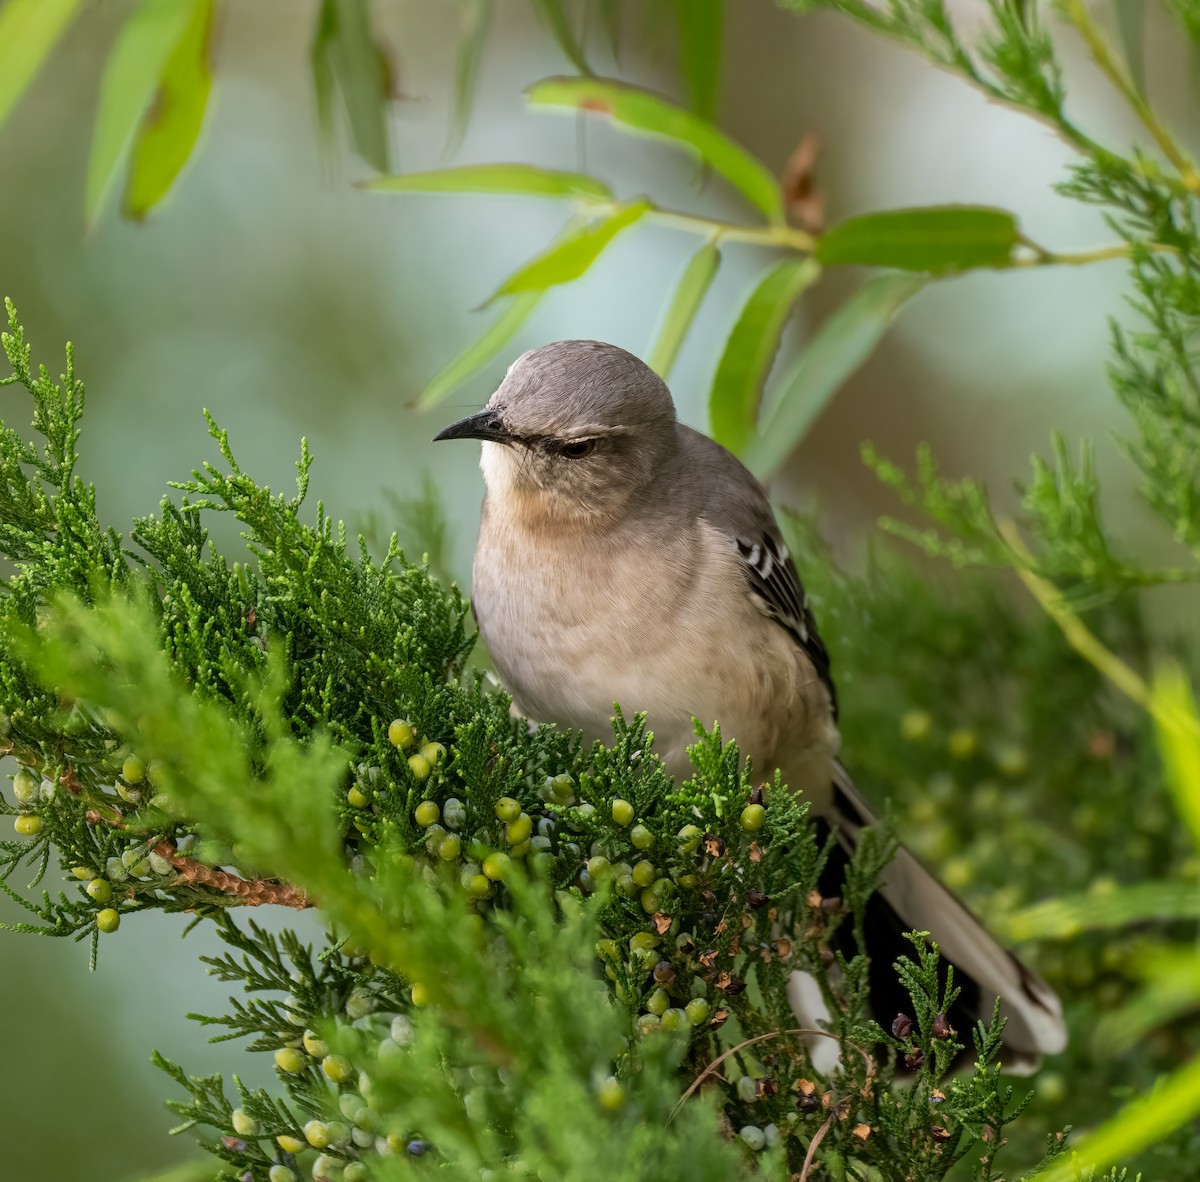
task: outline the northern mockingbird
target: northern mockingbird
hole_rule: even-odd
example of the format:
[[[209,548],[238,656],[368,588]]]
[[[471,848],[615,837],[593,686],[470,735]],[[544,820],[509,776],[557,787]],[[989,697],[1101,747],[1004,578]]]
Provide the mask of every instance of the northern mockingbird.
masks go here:
[[[780,768],[784,782],[810,800],[813,814],[837,834],[839,855],[829,873],[842,869],[861,828],[875,820],[840,763],[836,694],[827,651],[762,486],[728,450],[679,422],[667,386],[639,359],[616,346],[594,341],[561,341],[527,352],[515,362],[483,410],[444,429],[436,439],[482,439],[481,466],[487,486],[473,571],[472,607],[500,678],[524,716],[583,731],[588,739],[611,737],[612,702],[647,714],[658,754],[677,778],[691,774],[686,749],[695,739],[693,719],[720,726],[761,773]],[[964,989],[951,1024],[964,1033],[979,1016],[989,1019],[997,995],[1007,1017],[1005,1066],[1029,1066],[1066,1043],[1060,1007],[1053,992],[992,938],[969,911],[903,848],[888,867],[867,919],[872,963],[872,1004],[878,1019],[907,1007],[890,964],[910,947],[899,934],[910,929],[929,930]],[[791,1000],[811,1021],[813,990],[797,980]]]

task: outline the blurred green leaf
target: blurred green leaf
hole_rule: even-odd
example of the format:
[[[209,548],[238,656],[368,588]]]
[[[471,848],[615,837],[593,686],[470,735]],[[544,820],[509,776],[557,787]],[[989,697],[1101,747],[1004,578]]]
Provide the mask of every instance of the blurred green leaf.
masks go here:
[[[619,61],[620,52],[622,14],[622,0],[600,0],[600,9],[601,19],[609,45],[610,51],[615,61]]]
[[[687,86],[692,110],[703,119],[712,122],[715,116],[719,91],[725,0],[676,0],[680,39],[680,49],[682,70]]]
[[[9,0],[0,11],[0,125],[5,120],[60,39],[79,6],[80,0]]]
[[[823,265],[861,264],[937,274],[979,267],[1003,267],[1010,264],[1012,252],[1019,240],[1016,220],[1006,211],[982,207],[947,206],[886,211],[850,219],[832,228],[818,240],[815,255]]]
[[[762,391],[776,354],[782,330],[798,296],[818,278],[821,268],[812,260],[789,259],[779,263],[763,278],[747,300],[728,338],[710,390],[709,413],[713,437],[736,454],[742,454],[755,437]]]
[[[455,77],[455,99],[451,130],[447,146],[447,154],[453,153],[461,143],[466,131],[474,103],[477,79],[494,8],[494,0],[459,0],[460,28]]]
[[[159,84],[168,61],[182,38],[192,15],[192,0],[144,0],[126,21],[109,56],[102,81],[85,186],[85,209],[87,225],[94,225],[104,201],[114,182],[120,163]]]
[[[390,70],[385,53],[373,36],[366,0],[323,0],[317,19],[311,51],[313,77],[319,121],[327,143],[332,134],[332,103],[335,86],[341,96],[355,153],[380,172],[389,171],[387,109],[391,86]]]
[[[572,228],[552,246],[507,278],[486,302],[484,306],[503,296],[525,291],[542,291],[552,286],[570,282],[582,276],[617,235],[640,219],[651,207],[651,203],[643,199],[618,208],[616,212],[595,223]]]
[[[506,194],[586,200],[605,201],[613,199],[612,190],[602,182],[583,174],[548,170],[529,165],[503,163],[475,165],[381,177],[364,183],[361,187],[378,192],[418,192]]]
[[[1137,90],[1144,94],[1145,88],[1144,15],[1144,0],[1113,0],[1114,4],[1117,30],[1131,77]]]
[[[581,74],[591,75],[592,71],[585,57],[582,45],[572,29],[562,0],[532,0],[534,9],[542,23],[548,28],[561,50]]]
[[[776,394],[766,412],[760,432],[745,457],[748,468],[764,479],[782,464],[841,385],[869,357],[902,305],[925,286],[926,279],[901,275],[881,275],[869,281],[837,311],[825,321],[809,341],[789,373],[775,386]]]
[[[167,193],[191,155],[199,136],[212,86],[210,59],[211,39],[214,26],[215,0],[190,0],[191,14],[183,34],[166,64],[153,105],[144,119],[134,144],[126,185],[123,205],[126,216],[139,219],[144,217]]]
[[[1063,1155],[1031,1178],[1029,1182],[1077,1182],[1088,1169],[1103,1170],[1114,1164],[1130,1158],[1200,1115],[1200,1056],[1195,1058],[1146,1093],[1124,1105],[1116,1116],[1084,1136],[1074,1147],[1073,1153]]]
[[[181,1163],[165,1171],[151,1175],[139,1175],[135,1182],[213,1182],[213,1164],[208,1158]]]
[[[1151,685],[1150,709],[1155,719],[1159,742],[1167,775],[1167,784],[1182,819],[1188,828],[1194,845],[1200,850],[1200,717],[1188,678],[1179,665],[1168,663],[1157,669]]]
[[[720,252],[715,242],[706,242],[692,256],[684,268],[659,328],[648,362],[651,368],[665,380],[669,375],[685,338],[714,279],[720,263]]]
[[[774,222],[782,223],[784,219],[782,200],[777,179],[762,163],[711,125],[692,113],[651,92],[610,80],[555,77],[540,81],[527,89],[526,96],[531,105],[589,111],[611,117],[617,126],[635,133],[668,140],[693,151]]]
[[[1149,920],[1191,919],[1200,918],[1200,890],[1195,883],[1145,882],[1116,888],[1102,893],[1094,891],[1075,895],[1044,900],[1012,915],[1002,925],[1006,937],[1015,942],[1038,939],[1069,939],[1084,931],[1114,929]]]
[[[439,403],[494,356],[515,334],[531,315],[545,294],[544,290],[518,294],[508,301],[500,315],[482,335],[438,373],[428,384],[414,405],[417,410],[425,410]]]
[[[1200,1008],[1200,953],[1190,948],[1148,948],[1140,948],[1131,969],[1144,981],[1143,989],[1118,1009],[1104,1015],[1096,1029],[1096,1040],[1112,1053],[1119,1053],[1131,1047],[1152,1031]]]

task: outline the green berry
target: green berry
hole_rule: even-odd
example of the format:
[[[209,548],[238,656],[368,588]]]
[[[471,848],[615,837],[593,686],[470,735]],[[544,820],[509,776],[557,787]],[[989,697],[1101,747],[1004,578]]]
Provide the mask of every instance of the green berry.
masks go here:
[[[26,806],[36,803],[39,793],[39,780],[26,769],[21,769],[14,776],[12,781],[14,798],[19,805]]]
[[[311,1174],[313,1182],[336,1182],[341,1172],[342,1163],[340,1159],[332,1155],[320,1154],[313,1163]]]
[[[407,761],[412,776],[419,782],[423,782],[428,779],[432,771],[432,766],[426,757],[420,754],[416,754],[409,757]]]
[[[649,887],[642,891],[640,898],[640,902],[643,909],[647,914],[654,914],[662,909],[663,899],[661,892],[655,887]]]
[[[651,886],[658,879],[658,872],[654,864],[647,860],[641,860],[633,867],[632,876],[636,886],[643,888]]]
[[[455,861],[461,853],[462,841],[457,833],[448,833],[442,839],[437,850],[438,857],[445,861]]]
[[[588,876],[595,885],[601,883],[609,878],[612,869],[610,861],[602,855],[598,855],[589,859],[586,865]]]
[[[636,811],[631,803],[621,798],[613,799],[611,810],[612,819],[617,824],[625,828],[631,825],[636,815]]]
[[[699,847],[703,833],[699,827],[690,824],[681,828],[677,835],[679,842],[679,852],[686,855],[694,853]]]
[[[419,1007],[427,1005],[429,1001],[429,990],[423,983],[417,982],[412,985],[411,990],[411,996],[412,1004]]]
[[[305,1030],[302,1040],[304,1050],[313,1057],[320,1058],[328,1054],[328,1046],[313,1030]]]
[[[119,927],[121,922],[119,913],[116,909],[106,908],[98,913],[96,917],[97,926],[100,931],[106,933],[111,933],[116,931]]]
[[[137,756],[131,754],[123,760],[121,775],[127,784],[134,785],[141,783],[144,779],[146,774],[146,767],[144,761]]]
[[[761,1128],[751,1125],[746,1125],[740,1129],[738,1135],[752,1151],[757,1152],[763,1149],[766,1143],[766,1136]]]
[[[704,997],[694,997],[685,1008],[685,1013],[688,1021],[694,1026],[700,1026],[707,1021],[711,1013],[711,1005]]]
[[[742,811],[740,819],[741,827],[748,832],[756,832],[762,829],[765,823],[766,817],[765,809],[761,804],[750,803]]]
[[[966,728],[960,728],[953,731],[947,739],[947,749],[952,757],[959,760],[966,760],[971,758],[978,749],[979,743],[978,736],[972,731]]]
[[[274,1061],[277,1068],[282,1071],[289,1074],[297,1074],[305,1070],[309,1062],[307,1057],[300,1049],[293,1047],[284,1047],[274,1052]]]
[[[615,1077],[609,1076],[597,1087],[597,1099],[601,1107],[607,1111],[617,1111],[624,1105],[626,1096],[622,1085]]]
[[[533,829],[533,823],[528,814],[521,813],[517,819],[507,824],[505,830],[506,841],[511,845],[519,845],[531,837]]]
[[[280,1148],[289,1153],[297,1154],[305,1150],[307,1147],[306,1143],[301,1139],[292,1135],[286,1134],[281,1134],[276,1137],[276,1142]]]
[[[329,1127],[325,1122],[313,1119],[305,1124],[303,1130],[304,1136],[309,1146],[318,1149],[325,1149],[330,1143]]]
[[[329,1080],[335,1083],[343,1082],[352,1076],[353,1068],[349,1060],[345,1056],[338,1054],[330,1054],[323,1058],[321,1064],[322,1071]]]
[[[268,1182],[297,1182],[296,1175],[293,1170],[281,1164],[275,1164],[270,1167],[268,1174]]]
[[[654,844],[655,839],[653,833],[643,825],[638,824],[631,829],[629,834],[630,840],[635,847],[640,850],[645,851],[649,850]]]
[[[14,821],[14,828],[16,833],[21,836],[32,837],[38,835],[43,827],[43,822],[39,816],[31,814],[17,816]]]
[[[97,876],[95,871],[89,867],[80,865],[71,867],[71,873],[75,878],[85,882],[95,879]]]
[[[913,710],[905,713],[900,720],[900,732],[903,739],[909,742],[921,742],[928,738],[933,728],[933,717],[925,710]]]
[[[369,799],[359,787],[355,786],[350,788],[347,794],[347,802],[352,808],[365,809],[369,804]]]
[[[502,797],[495,803],[495,814],[498,819],[506,824],[517,820],[521,814],[521,807],[518,801],[510,797]]]
[[[241,1137],[252,1138],[258,1135],[260,1126],[258,1121],[238,1107],[231,1112],[231,1122],[233,1130]]]
[[[646,1010],[651,1013],[661,1016],[670,1006],[670,995],[664,990],[657,987],[648,999],[646,1003]]]
[[[482,873],[477,873],[470,878],[466,885],[466,889],[471,896],[477,898],[485,898],[491,893],[493,885],[491,879]]]
[[[755,1101],[757,1097],[757,1084],[754,1077],[747,1075],[742,1075],[737,1082],[736,1088],[739,1099],[746,1103],[750,1103]]]
[[[668,1008],[661,1014],[662,1028],[667,1031],[678,1031],[687,1029],[690,1024],[684,1008]]]
[[[365,1182],[368,1177],[368,1171],[366,1166],[362,1162],[356,1161],[351,1161],[346,1164],[343,1173],[343,1182]],[[371,1142],[373,1145],[373,1136]]]
[[[674,876],[674,880],[681,889],[690,890],[695,889],[699,884],[699,877],[694,873],[689,872],[685,873],[678,873]]]
[[[616,963],[620,957],[620,951],[619,946],[615,940],[609,939],[600,939],[595,946],[595,950],[598,957],[607,961]]]
[[[417,825],[426,829],[440,820],[440,809],[437,803],[430,800],[426,800],[417,805],[414,816]],[[421,756],[414,756],[418,760]],[[418,776],[423,780],[424,776]]]
[[[416,732],[412,725],[406,720],[396,719],[389,724],[387,735],[390,742],[397,748],[403,750],[413,745],[416,738]]]
[[[655,949],[660,942],[660,937],[654,933],[646,931],[639,931],[629,938],[629,946],[631,951],[649,951]]]
[[[446,749],[442,743],[436,741],[427,743],[421,747],[420,754],[426,758],[431,765],[435,766],[445,761],[446,753]]]
[[[482,872],[489,879],[493,881],[502,881],[509,871],[511,866],[511,858],[503,852],[495,852],[487,857],[482,864]]]
[[[659,1016],[651,1013],[645,1013],[639,1017],[637,1025],[639,1033],[643,1035],[648,1035],[661,1029],[661,1020]]]
[[[111,900],[113,893],[111,885],[107,880],[100,878],[94,878],[86,884],[85,891],[94,901],[103,905]]]
[[[526,856],[532,847],[532,839],[527,839],[517,845],[511,847],[509,853],[512,858],[522,858]]]

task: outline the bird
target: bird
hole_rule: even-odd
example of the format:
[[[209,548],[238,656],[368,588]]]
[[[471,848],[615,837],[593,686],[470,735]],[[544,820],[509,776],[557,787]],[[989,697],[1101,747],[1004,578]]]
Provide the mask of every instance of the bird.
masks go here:
[[[830,656],[763,486],[728,449],[679,421],[671,393],[662,379],[636,355],[598,340],[562,340],[530,350],[515,360],[483,409],[444,428],[434,440],[479,439],[485,490],[472,576],[472,608],[498,677],[522,717],[581,731],[587,740],[611,738],[614,703],[646,714],[657,752],[672,775],[687,778],[696,722],[719,725],[756,770],[779,769],[784,784],[803,795],[834,853],[825,869],[834,894],[861,832],[877,819],[841,762],[837,695]],[[913,951],[903,932],[930,931],[962,991],[947,1020],[959,1031],[990,1018],[996,997],[1006,1019],[1003,1066],[1026,1073],[1066,1044],[1060,1001],[1052,989],[992,936],[970,910],[902,845],[884,871],[863,919],[871,961],[870,1003],[878,1019],[909,1002],[891,966],[897,957]],[[795,976],[788,997],[799,1016],[811,1020],[821,1004],[811,978]]]

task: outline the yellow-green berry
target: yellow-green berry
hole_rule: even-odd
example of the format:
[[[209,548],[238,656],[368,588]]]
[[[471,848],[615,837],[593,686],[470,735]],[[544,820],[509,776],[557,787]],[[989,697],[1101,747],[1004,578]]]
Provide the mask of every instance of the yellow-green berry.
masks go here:
[[[476,898],[484,898],[491,893],[493,885],[491,879],[482,873],[477,873],[469,878],[466,884],[466,888],[469,894]]]
[[[81,865],[71,867],[71,873],[75,878],[85,882],[95,879],[97,876],[96,871],[89,867]]]
[[[637,886],[643,888],[651,886],[658,879],[658,872],[654,864],[647,860],[641,860],[633,867],[632,878]]]
[[[21,769],[14,776],[12,781],[14,798],[19,805],[26,806],[36,802],[39,794],[39,780],[26,769]]]
[[[900,720],[900,732],[903,739],[910,742],[919,742],[928,738],[932,731],[933,725],[933,717],[925,710],[913,710],[905,713]]]
[[[603,1080],[597,1089],[597,1099],[601,1107],[608,1111],[617,1111],[624,1105],[626,1096],[622,1084],[614,1077],[610,1076]]]
[[[101,932],[108,933],[115,932],[119,927],[121,922],[119,912],[115,909],[111,908],[107,908],[97,913],[96,920],[97,927]]]
[[[432,766],[427,758],[420,754],[414,754],[408,758],[407,763],[411,773],[417,781],[424,782],[431,774]]]
[[[624,827],[631,825],[636,816],[636,811],[631,803],[621,798],[617,798],[612,801],[611,812],[612,818],[615,823]]]
[[[507,824],[505,830],[506,841],[511,845],[518,845],[530,838],[533,830],[533,823],[528,814],[522,813],[515,820]]]
[[[134,785],[141,783],[146,774],[146,766],[143,760],[136,755],[132,754],[123,760],[121,775],[127,784]]]
[[[426,828],[438,822],[440,817],[440,809],[437,803],[430,800],[426,800],[417,805],[414,814],[414,818],[418,826]],[[421,756],[414,756],[413,759],[419,759]]]
[[[416,737],[416,731],[408,720],[396,719],[389,724],[387,735],[390,742],[398,749],[406,749],[414,744]]]
[[[661,1016],[670,1006],[670,997],[668,993],[661,988],[656,988],[646,1002],[646,1010],[651,1013]]]
[[[511,847],[509,853],[512,858],[522,858],[526,856],[532,847],[531,838]]]
[[[637,1023],[638,1031],[643,1035],[648,1035],[661,1029],[661,1020],[658,1015],[650,1013],[645,1013],[640,1016]]]
[[[972,731],[966,728],[958,728],[951,733],[947,740],[947,748],[951,756],[956,759],[963,760],[970,759],[978,749],[979,743],[978,736]]]
[[[309,1062],[307,1057],[300,1049],[293,1047],[284,1047],[274,1052],[274,1061],[277,1068],[282,1071],[289,1074],[297,1074],[305,1070]]]
[[[307,1147],[305,1142],[301,1139],[289,1134],[281,1134],[276,1137],[276,1142],[280,1148],[289,1153],[296,1154],[300,1153]]]
[[[438,857],[445,861],[455,861],[461,853],[462,843],[461,837],[456,833],[448,833],[442,838],[437,850]]]
[[[702,831],[699,827],[689,824],[681,828],[677,835],[679,842],[679,853],[684,854],[690,854],[695,852],[699,847],[702,836]]]
[[[427,743],[421,747],[420,754],[426,758],[432,766],[436,766],[444,761],[446,756],[446,748],[439,742],[434,741]]]
[[[423,983],[417,982],[411,986],[411,996],[412,1004],[419,1007],[427,1005],[430,999],[428,988]]]
[[[521,807],[518,801],[510,797],[503,797],[496,801],[495,814],[498,819],[506,824],[517,820],[521,814]]]
[[[355,786],[350,788],[347,794],[347,803],[354,808],[363,809],[367,807],[369,803],[369,799],[359,787]]]
[[[707,1021],[711,1013],[711,1005],[704,997],[695,997],[685,1006],[685,1011],[688,1021],[694,1026],[698,1026]]]
[[[313,1119],[306,1123],[303,1129],[305,1139],[309,1146],[318,1149],[325,1149],[330,1143],[329,1126],[323,1121]]]
[[[637,824],[631,829],[629,835],[631,843],[638,849],[644,851],[648,851],[654,844],[654,835],[648,828],[641,824]]]
[[[676,1007],[666,1009],[661,1015],[662,1028],[667,1031],[677,1031],[687,1029],[690,1024],[684,1009]]]
[[[488,856],[482,864],[482,872],[489,879],[496,881],[502,881],[508,873],[511,867],[511,858],[503,852],[495,852]]]
[[[111,885],[106,879],[96,878],[88,882],[85,888],[86,893],[97,903],[106,904],[111,900],[113,893]]]
[[[346,1163],[342,1176],[344,1182],[365,1182],[369,1175],[366,1165],[358,1160]],[[371,1142],[373,1145],[373,1136]]]
[[[295,1171],[281,1164],[275,1164],[270,1167],[268,1174],[268,1182],[297,1182]],[[291,1137],[287,1140],[294,1140]]]
[[[761,804],[752,803],[745,806],[741,813],[740,822],[742,828],[748,832],[756,832],[762,829],[765,823],[766,816],[765,809]]]
[[[14,821],[14,829],[18,835],[29,837],[38,835],[44,826],[40,817],[32,814],[17,816]]]
[[[640,902],[643,909],[647,914],[654,914],[662,909],[663,895],[656,885],[643,890],[640,896]]]
[[[321,1065],[322,1071],[327,1078],[335,1083],[343,1082],[352,1076],[353,1068],[348,1058],[339,1054],[330,1054],[323,1057]]]
[[[660,937],[652,932],[640,931],[633,934],[629,940],[630,951],[648,951],[657,947],[660,942]]]
[[[258,1135],[260,1126],[258,1121],[238,1107],[231,1112],[231,1122],[233,1130],[241,1137],[252,1138]]]

